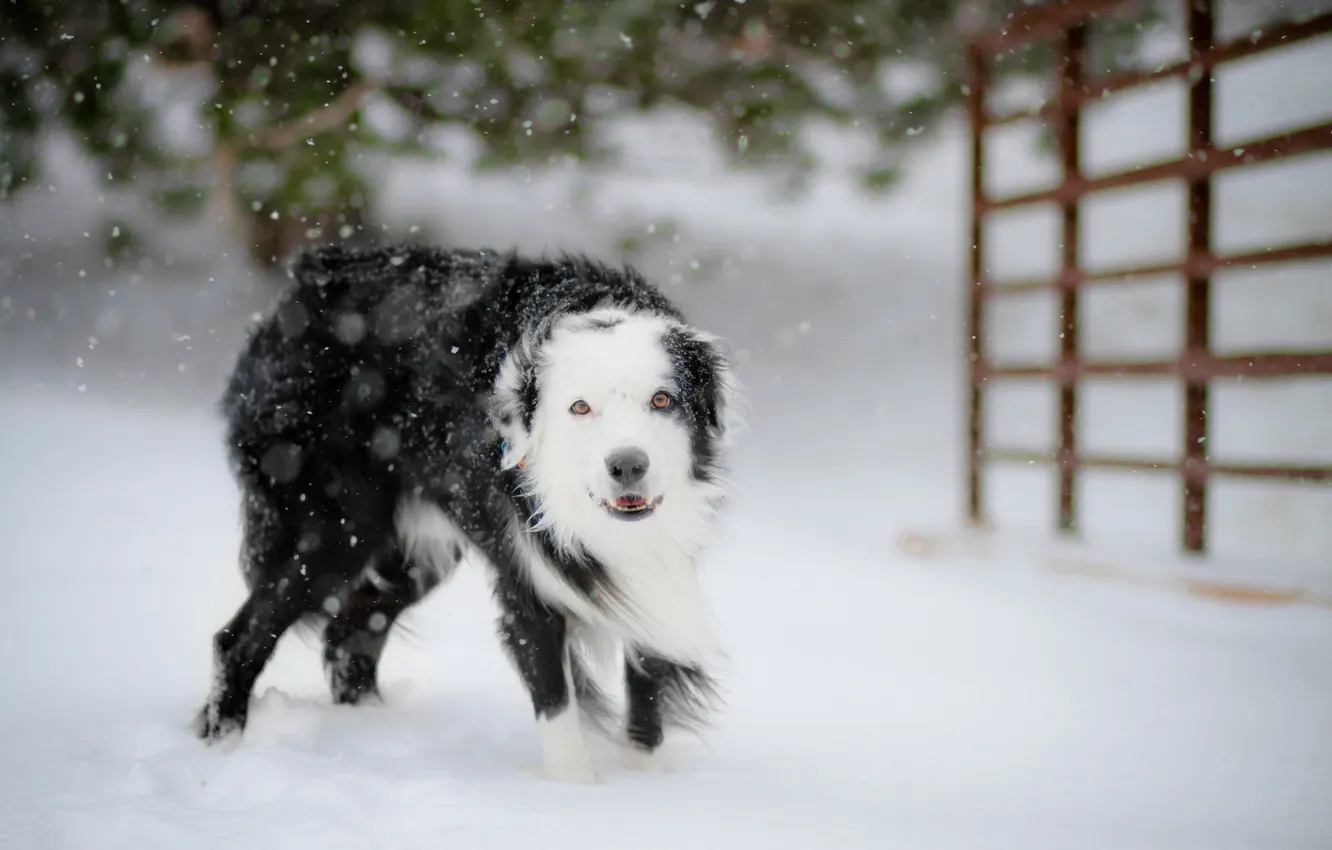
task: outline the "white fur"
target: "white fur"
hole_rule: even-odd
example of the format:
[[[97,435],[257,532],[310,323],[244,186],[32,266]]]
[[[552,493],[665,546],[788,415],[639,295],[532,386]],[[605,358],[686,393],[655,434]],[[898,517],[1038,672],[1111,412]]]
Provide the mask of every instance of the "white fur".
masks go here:
[[[516,544],[518,559],[534,589],[542,598],[567,612],[587,630],[596,625],[603,625],[604,618],[592,603],[561,577],[558,571],[543,554],[533,539],[530,530],[515,520],[513,538]]]
[[[609,677],[617,678],[623,675],[624,651],[623,642],[619,637],[607,629],[589,625],[582,619],[575,617],[569,619],[567,638],[571,655],[576,655],[584,668],[594,680],[602,681]]]
[[[556,781],[580,784],[595,784],[597,778],[582,726],[580,709],[574,695],[571,667],[566,662],[565,675],[570,702],[556,715],[539,717],[538,725],[543,761],[542,772],[545,778]]]
[[[395,524],[405,554],[412,559],[415,570],[430,570],[441,583],[448,580],[457,569],[459,561],[453,554],[460,549],[464,552],[469,548],[468,539],[443,512],[436,504],[419,498],[409,497],[401,500],[396,511]],[[418,583],[424,581],[426,576],[416,575]]]
[[[540,351],[521,350],[503,365],[497,387],[500,398],[515,397],[523,357],[537,365],[539,403],[529,433],[514,421],[516,410],[509,408],[510,424],[502,427],[508,447],[503,463],[512,467],[522,460],[524,485],[540,504],[534,529],[549,531],[562,551],[576,557],[585,550],[607,568],[617,594],[595,606],[568,584],[520,529],[519,553],[537,592],[590,625],[606,628],[625,640],[682,663],[699,663],[716,651],[718,644],[695,567],[697,554],[709,537],[710,526],[723,490],[718,485],[694,480],[690,473],[693,460],[689,430],[674,416],[651,408],[651,398],[662,390],[675,396],[671,364],[661,339],[675,323],[659,315],[603,310],[557,322]],[[662,499],[652,515],[634,522],[609,516],[604,503],[616,495],[604,461],[614,450],[633,447],[644,450],[650,465],[639,492],[650,500]],[[580,399],[592,407],[589,415],[575,416],[569,409]],[[618,324],[608,329],[592,326],[608,320]]]

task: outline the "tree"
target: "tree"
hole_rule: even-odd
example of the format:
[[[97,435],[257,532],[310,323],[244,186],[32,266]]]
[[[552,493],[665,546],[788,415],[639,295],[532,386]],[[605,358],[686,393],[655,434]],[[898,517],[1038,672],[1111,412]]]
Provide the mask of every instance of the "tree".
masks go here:
[[[373,3],[340,0],[10,0],[0,10],[0,198],[13,198],[38,179],[41,135],[59,126],[69,131],[114,185],[153,176],[159,201],[177,210],[210,201],[234,223],[257,261],[275,264],[301,241],[364,238],[369,187],[359,163],[371,151],[429,152],[429,128],[444,124],[467,125],[485,145],[482,167],[548,163],[553,157],[608,158],[597,131],[608,115],[675,104],[706,113],[731,161],[797,180],[814,166],[799,131],[804,121],[817,116],[870,129],[879,145],[859,170],[869,188],[890,186],[902,144],[925,133],[963,91],[962,44],[969,32],[996,24],[1028,2],[1013,0],[707,0],[701,2],[534,0],[385,0]],[[183,150],[162,138],[159,110],[141,96],[144,67],[198,75],[206,87],[198,103],[201,150]],[[896,93],[884,70],[907,60],[933,70],[929,84],[905,94]],[[409,125],[403,133],[378,133],[363,117],[371,99],[392,103]],[[1114,58],[1142,21],[1142,4],[1108,31]],[[1004,63],[1003,74],[1043,67],[1049,57],[1033,53]]]

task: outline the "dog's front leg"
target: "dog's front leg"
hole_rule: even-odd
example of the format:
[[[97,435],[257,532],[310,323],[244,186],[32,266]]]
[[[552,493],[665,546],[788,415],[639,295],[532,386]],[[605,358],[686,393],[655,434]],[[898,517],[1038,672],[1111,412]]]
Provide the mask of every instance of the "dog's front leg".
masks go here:
[[[540,733],[544,776],[550,780],[591,785],[597,781],[584,733],[568,660],[567,623],[564,615],[530,596],[520,604],[506,605],[500,625],[501,635],[531,697]]]
[[[663,684],[674,666],[663,659],[630,647],[625,660],[625,680],[628,712],[626,734],[627,740],[621,748],[621,762],[626,768],[652,772],[664,771],[667,767],[659,751],[664,739],[663,720]]]
[[[720,698],[716,681],[701,667],[673,662],[640,647],[629,646],[626,651],[625,680],[628,708],[625,741],[621,751],[621,763],[631,769],[660,772],[672,769],[669,759],[663,759],[661,749],[666,727],[699,728],[706,723],[707,716]]]

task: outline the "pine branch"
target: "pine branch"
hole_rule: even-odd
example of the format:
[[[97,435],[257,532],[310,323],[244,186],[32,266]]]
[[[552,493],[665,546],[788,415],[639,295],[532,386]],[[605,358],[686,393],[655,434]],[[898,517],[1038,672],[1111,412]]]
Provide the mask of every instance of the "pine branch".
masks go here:
[[[379,86],[371,82],[361,81],[351,86],[331,102],[291,121],[271,129],[250,144],[241,147],[274,151],[286,149],[302,140],[336,128],[347,123],[358,108],[366,95],[379,90]]]

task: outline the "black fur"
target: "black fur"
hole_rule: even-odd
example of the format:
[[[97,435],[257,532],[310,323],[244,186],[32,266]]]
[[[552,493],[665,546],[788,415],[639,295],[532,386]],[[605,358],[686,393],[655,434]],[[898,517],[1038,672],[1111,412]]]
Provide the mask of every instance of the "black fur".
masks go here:
[[[538,596],[519,567],[512,517],[529,523],[534,507],[518,490],[515,471],[500,471],[501,440],[489,417],[511,415],[493,410],[491,395],[505,357],[524,358],[520,338],[547,333],[557,317],[611,305],[649,311],[683,321],[673,304],[631,269],[614,269],[579,256],[536,260],[484,250],[448,251],[401,246],[363,250],[329,247],[306,252],[293,266],[295,285],[272,314],[253,331],[222,400],[230,458],[243,494],[243,573],[251,596],[214,638],[218,680],[198,720],[198,733],[207,740],[244,727],[253,686],[282,633],[297,622],[323,622],[326,664],[335,701],[353,703],[376,693],[376,667],[390,629],[400,614],[432,590],[464,556],[460,545],[443,565],[417,563],[398,538],[394,513],[403,496],[413,495],[437,504],[494,569],[494,589],[502,611],[499,633],[528,688],[538,717],[558,712],[574,697],[595,716],[606,718],[607,700],[580,661],[570,653],[575,695],[567,694],[563,662],[568,635],[565,614]],[[712,681],[701,671],[637,653],[625,662],[629,738],[649,750],[660,743],[663,725],[700,721],[714,693]],[[683,397],[669,415],[684,417],[692,434],[696,477],[716,475],[719,353],[684,328],[667,339]],[[594,558],[571,559],[541,536],[538,545],[590,598],[615,592]],[[534,370],[527,362],[516,415],[528,426],[540,399]]]

